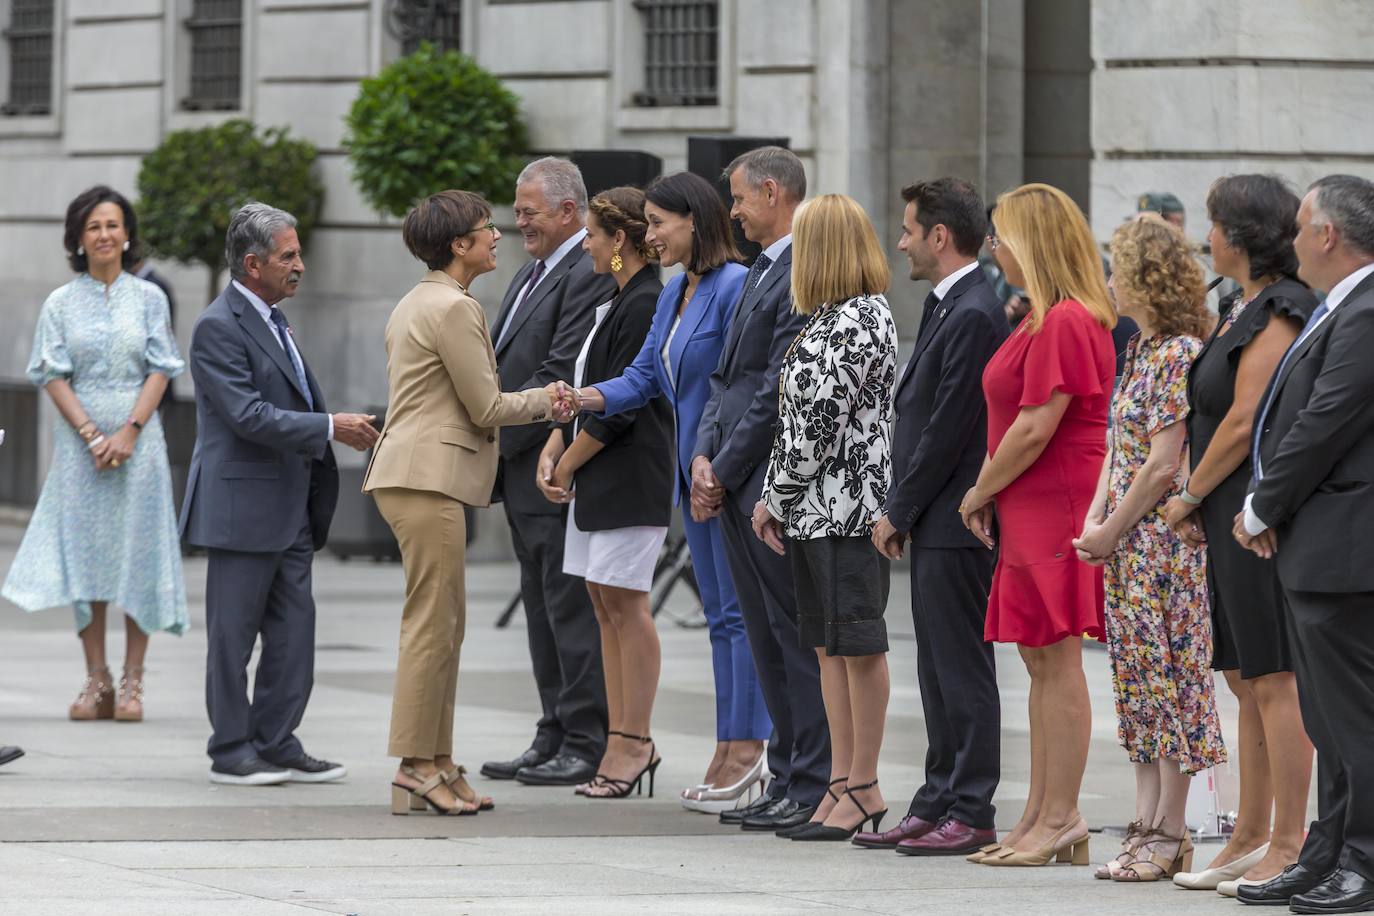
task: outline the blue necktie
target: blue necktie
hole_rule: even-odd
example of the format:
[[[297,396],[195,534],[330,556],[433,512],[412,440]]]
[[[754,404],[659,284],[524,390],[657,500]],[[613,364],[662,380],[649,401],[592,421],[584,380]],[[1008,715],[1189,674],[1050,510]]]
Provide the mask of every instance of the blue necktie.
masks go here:
[[[313,400],[311,396],[303,365],[291,343],[289,327],[283,314],[279,308],[272,306],[269,313],[281,344],[292,364],[296,378],[308,404],[313,411]]]
[[[746,295],[753,290],[773,262],[767,255],[761,252],[751,267],[746,279],[745,290]]]
[[[1329,310],[1328,302],[1324,300],[1313,312],[1300,335],[1285,353],[1274,375],[1275,380],[1280,378],[1291,356],[1312,332]],[[1267,414],[1277,393],[1277,384],[1275,384],[1258,415],[1252,438],[1252,460],[1254,477],[1257,481],[1262,478],[1259,444]]]

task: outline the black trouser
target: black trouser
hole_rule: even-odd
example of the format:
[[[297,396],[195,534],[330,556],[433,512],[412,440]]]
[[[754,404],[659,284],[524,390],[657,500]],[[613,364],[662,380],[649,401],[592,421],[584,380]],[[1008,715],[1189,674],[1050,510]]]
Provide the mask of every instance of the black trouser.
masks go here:
[[[800,646],[793,578],[787,558],[776,554],[753,534],[750,517],[741,514],[728,496],[720,519],[729,566],[764,699],[774,727],[768,746],[769,766],[773,779],[769,792],[775,798],[787,797],[806,805],[816,805],[825,793],[830,767],[829,733],[820,688],[819,664],[814,650]]]
[[[542,710],[533,747],[544,754],[566,753],[597,764],[606,750],[607,710],[600,647],[600,632],[584,579],[563,573],[565,515],[516,513],[506,508],[514,549],[520,564],[520,589],[526,617],[529,647]]]
[[[1316,872],[1325,873],[1338,865],[1374,880],[1374,593],[1322,593],[1285,591],[1291,617],[1295,671],[1304,726],[1317,751],[1318,791],[1318,817],[1311,825],[1299,861]]]
[[[917,647],[918,677],[928,741],[924,783],[915,794],[908,813],[932,822],[948,816],[976,829],[994,828],[995,809],[991,801],[1000,779],[1000,704],[992,645],[984,640],[985,617],[995,558],[993,552],[980,547],[941,549],[913,547],[911,551],[912,607]]]

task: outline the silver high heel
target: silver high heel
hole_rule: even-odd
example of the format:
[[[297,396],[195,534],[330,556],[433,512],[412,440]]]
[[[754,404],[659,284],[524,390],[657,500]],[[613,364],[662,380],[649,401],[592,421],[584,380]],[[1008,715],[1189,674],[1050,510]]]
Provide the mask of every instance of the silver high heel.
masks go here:
[[[762,754],[739,781],[732,785],[708,788],[700,792],[696,798],[682,798],[682,804],[684,808],[702,813],[715,814],[748,805],[764,790],[766,767],[766,754]]]

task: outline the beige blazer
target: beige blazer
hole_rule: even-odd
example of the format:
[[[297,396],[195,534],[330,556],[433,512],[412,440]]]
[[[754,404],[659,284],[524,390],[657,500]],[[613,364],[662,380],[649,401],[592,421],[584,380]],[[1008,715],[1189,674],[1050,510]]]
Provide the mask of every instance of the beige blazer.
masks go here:
[[[389,397],[385,425],[364,478],[363,492],[391,487],[438,492],[472,506],[489,506],[498,460],[498,426],[526,424],[549,419],[550,403],[543,388],[503,394],[498,383],[496,362],[484,312],[463,286],[442,271],[432,270],[396,305],[385,330]]]

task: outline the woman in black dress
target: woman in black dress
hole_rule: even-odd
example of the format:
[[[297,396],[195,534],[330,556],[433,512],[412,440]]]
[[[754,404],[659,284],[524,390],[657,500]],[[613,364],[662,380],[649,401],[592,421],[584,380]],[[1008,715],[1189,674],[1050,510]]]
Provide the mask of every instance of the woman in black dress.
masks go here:
[[[1241,284],[1240,293],[1222,306],[1222,320],[1193,363],[1189,379],[1191,476],[1184,490],[1166,506],[1166,519],[1186,540],[1206,540],[1213,619],[1213,668],[1222,671],[1240,703],[1239,740],[1231,744],[1240,762],[1240,803],[1233,837],[1205,872],[1179,874],[1174,882],[1189,889],[1216,889],[1233,897],[1236,882],[1259,883],[1297,861],[1303,838],[1313,752],[1302,723],[1286,628],[1286,608],[1275,565],[1240,547],[1231,534],[1234,518],[1242,509],[1252,471],[1250,435],[1267,383],[1317,304],[1313,294],[1299,279],[1292,241],[1299,198],[1276,177],[1241,174],[1221,179],[1212,186],[1207,199],[1215,270]]]

